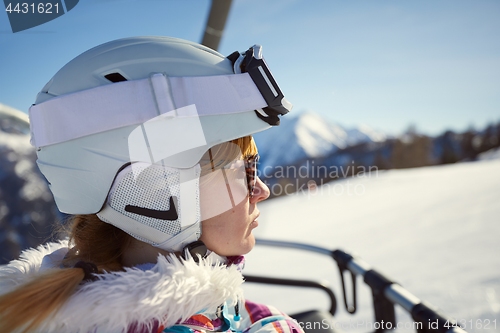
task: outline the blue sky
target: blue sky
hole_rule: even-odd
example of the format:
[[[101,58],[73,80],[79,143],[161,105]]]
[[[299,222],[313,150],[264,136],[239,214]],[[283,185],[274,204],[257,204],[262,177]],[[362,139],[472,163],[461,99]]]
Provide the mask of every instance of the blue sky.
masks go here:
[[[362,123],[392,134],[400,133],[413,123],[423,133],[436,134],[446,129],[463,130],[472,125],[479,129],[489,121],[500,121],[500,0],[486,0],[398,1],[394,0],[310,1],[300,0],[234,0],[219,51],[226,55],[236,50],[243,50],[256,43],[263,45],[265,58],[286,96],[294,105],[294,112],[309,110],[322,114],[330,120],[346,126],[354,126]],[[27,112],[38,92],[57,70],[74,57],[93,46],[118,38],[141,35],[167,35],[200,42],[210,5],[210,1],[180,0],[81,0],[75,8],[61,17],[37,27],[13,34],[5,12],[0,13],[0,102]]]

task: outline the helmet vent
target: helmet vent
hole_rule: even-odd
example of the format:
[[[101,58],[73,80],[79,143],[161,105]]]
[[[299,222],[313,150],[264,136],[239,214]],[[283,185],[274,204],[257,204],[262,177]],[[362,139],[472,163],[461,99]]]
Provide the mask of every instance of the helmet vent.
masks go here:
[[[119,73],[115,72],[116,73],[110,73],[104,76],[105,78],[114,83],[123,81],[127,81],[127,80],[124,76]]]

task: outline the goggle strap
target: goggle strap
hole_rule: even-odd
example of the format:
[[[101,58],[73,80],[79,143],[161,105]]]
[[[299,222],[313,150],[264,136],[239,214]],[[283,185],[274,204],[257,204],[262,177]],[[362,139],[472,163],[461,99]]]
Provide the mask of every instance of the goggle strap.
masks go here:
[[[225,75],[194,77],[168,77],[161,73],[155,73],[146,79],[119,82],[56,97],[39,104],[31,106],[29,112],[32,135],[32,143],[36,148],[59,143],[94,134],[128,126],[139,125],[160,115],[180,118],[194,116],[190,114],[183,114],[182,110],[188,106],[196,105],[197,116],[207,116],[242,113],[266,107],[266,102],[248,73]]]

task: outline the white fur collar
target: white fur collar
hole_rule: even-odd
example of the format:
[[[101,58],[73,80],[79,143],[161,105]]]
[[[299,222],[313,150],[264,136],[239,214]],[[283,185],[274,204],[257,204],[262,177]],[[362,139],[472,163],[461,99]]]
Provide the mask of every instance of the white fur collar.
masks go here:
[[[241,286],[243,278],[236,266],[226,266],[208,258],[199,264],[195,263],[193,259],[181,260],[172,255],[168,257],[159,256],[157,264],[151,269],[145,271],[135,268],[128,269],[124,272],[116,272],[99,275],[100,280],[82,285],[79,289],[53,318],[42,327],[45,332],[71,332],[86,333],[98,327],[98,332],[126,332],[127,328],[135,323],[149,323],[156,320],[167,327],[184,320],[201,311],[214,313],[218,306],[226,302],[232,306],[243,297]],[[35,249],[25,250],[19,259],[0,269],[0,294],[7,292],[16,286],[29,280],[45,269],[47,262],[54,261],[54,257],[62,257],[67,250],[67,242],[45,244]]]

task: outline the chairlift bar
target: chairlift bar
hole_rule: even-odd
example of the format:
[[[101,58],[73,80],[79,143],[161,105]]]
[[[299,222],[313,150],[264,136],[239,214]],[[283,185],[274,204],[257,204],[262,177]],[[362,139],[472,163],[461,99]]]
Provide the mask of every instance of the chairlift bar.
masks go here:
[[[366,272],[370,271],[372,269],[371,268],[368,263],[359,258],[357,258],[353,257],[352,260],[347,263],[347,268],[352,272],[357,275],[365,276]]]
[[[415,305],[421,303],[421,300],[409,292],[398,284],[393,284],[388,286],[384,292],[384,295],[391,301],[396,304],[398,304],[402,307],[407,311],[411,313],[412,310]]]
[[[258,245],[291,248],[308,251],[321,254],[326,255],[334,259],[338,263],[343,262],[349,271],[356,275],[360,275],[365,278],[367,274],[369,275],[374,272],[370,265],[361,259],[353,257],[340,250],[334,251],[321,247],[300,243],[284,241],[257,239],[256,242]],[[417,321],[415,313],[420,309],[432,311],[434,316],[438,316],[443,320],[447,319],[442,317],[435,311],[427,307],[421,300],[399,285],[395,283],[391,283],[384,288],[383,293],[388,300],[394,304],[398,304],[403,308]],[[468,333],[459,326],[451,327],[445,331],[442,326],[437,330],[438,332],[453,333]],[[424,314],[425,319],[429,317],[428,314]]]
[[[332,251],[328,249],[307,244],[285,241],[270,240],[262,239],[256,239],[256,244],[259,245],[269,246],[282,247],[293,248],[323,254],[331,257]]]
[[[275,278],[247,275],[243,276],[247,282],[270,284],[285,286],[295,286],[313,288],[319,289],[327,293],[330,300],[330,307],[329,312],[332,316],[335,314],[337,307],[337,302],[334,294],[332,290],[329,286],[324,283],[317,282],[313,281],[303,280],[295,280],[283,278]]]
[[[325,248],[302,243],[293,242],[262,239],[256,239],[256,244],[259,245],[281,247],[292,248],[321,254],[326,255],[332,257],[333,251],[329,249]],[[353,274],[364,276],[366,272],[370,270],[370,265],[361,259],[353,257],[348,263],[347,261],[347,266],[351,272],[355,273]]]
[[[415,305],[422,302],[415,296],[399,285],[393,284],[386,288],[384,293],[386,297],[396,304],[398,304],[406,310],[410,312]],[[282,241],[261,239],[257,239],[256,242],[258,245],[282,247],[293,248],[308,251],[325,255],[332,257],[333,251],[325,248],[306,244],[286,241]],[[364,276],[371,268],[369,264],[362,259],[353,257],[347,264],[347,268],[356,275]]]

